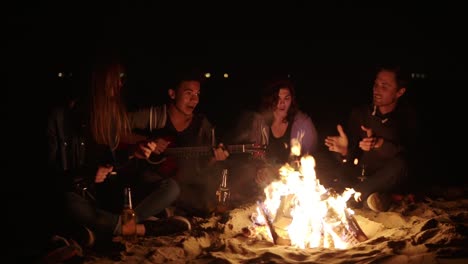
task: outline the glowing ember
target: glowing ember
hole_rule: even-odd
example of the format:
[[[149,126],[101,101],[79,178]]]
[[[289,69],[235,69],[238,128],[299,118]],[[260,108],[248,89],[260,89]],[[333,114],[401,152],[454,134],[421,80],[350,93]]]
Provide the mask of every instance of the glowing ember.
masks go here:
[[[300,160],[296,169],[288,164],[279,169],[281,179],[270,184],[264,190],[266,197],[265,202],[260,202],[253,220],[257,225],[256,232],[261,233],[267,232],[267,236],[276,243],[278,237],[289,241],[290,245],[300,248],[312,248],[319,247],[344,249],[367,239],[353,218],[354,211],[346,207],[346,203],[351,196],[358,200],[360,193],[348,188],[340,195],[332,190],[328,190],[320,184],[315,173],[315,159],[311,156],[304,156]]]

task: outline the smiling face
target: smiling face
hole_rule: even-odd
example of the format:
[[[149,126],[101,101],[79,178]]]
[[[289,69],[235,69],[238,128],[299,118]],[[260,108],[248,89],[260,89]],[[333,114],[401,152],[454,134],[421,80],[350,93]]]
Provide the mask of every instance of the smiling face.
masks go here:
[[[397,82],[395,73],[390,71],[383,70],[378,73],[374,82],[373,91],[373,101],[374,105],[380,109],[382,113],[391,112],[395,107],[399,97],[403,95],[406,89],[403,87],[399,87]]]
[[[191,115],[195,109],[199,102],[200,90],[200,81],[191,80],[189,81],[182,81],[176,89],[177,90],[171,89],[169,91],[169,97],[173,100],[173,104],[177,110],[186,115]]]

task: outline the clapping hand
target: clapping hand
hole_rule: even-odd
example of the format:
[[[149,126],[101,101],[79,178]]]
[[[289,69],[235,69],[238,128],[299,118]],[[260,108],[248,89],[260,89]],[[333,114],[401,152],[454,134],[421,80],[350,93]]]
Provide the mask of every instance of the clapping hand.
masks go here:
[[[359,147],[364,151],[369,151],[373,149],[378,148],[383,144],[383,138],[381,138],[374,136],[374,134],[371,128],[367,128],[363,126],[361,126],[361,129],[365,132],[366,136],[359,142]]]
[[[331,151],[340,153],[342,156],[346,156],[348,150],[347,150],[349,142],[346,134],[344,131],[342,126],[338,124],[337,126],[337,130],[339,134],[338,136],[327,136],[325,140],[325,144],[328,148]]]

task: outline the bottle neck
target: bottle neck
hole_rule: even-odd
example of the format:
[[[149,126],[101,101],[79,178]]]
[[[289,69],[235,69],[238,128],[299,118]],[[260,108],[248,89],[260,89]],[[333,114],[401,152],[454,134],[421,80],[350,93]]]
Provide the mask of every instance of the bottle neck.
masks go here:
[[[223,169],[222,176],[221,186],[219,187],[226,188],[227,188],[227,176],[228,172],[227,169]]]
[[[125,197],[124,195],[124,208],[133,209],[132,203],[131,188],[127,187],[128,188],[125,188],[124,193]]]

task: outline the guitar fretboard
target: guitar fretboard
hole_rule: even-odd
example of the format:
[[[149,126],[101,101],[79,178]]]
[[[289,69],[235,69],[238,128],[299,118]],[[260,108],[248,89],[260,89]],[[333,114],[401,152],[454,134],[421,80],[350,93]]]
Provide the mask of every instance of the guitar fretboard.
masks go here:
[[[193,147],[177,147],[169,148],[164,152],[168,155],[177,156],[175,157],[197,156],[212,155],[213,151],[213,147],[209,146],[197,146]],[[240,144],[238,145],[229,145],[225,146],[229,153],[234,153],[232,154],[241,153],[252,153],[261,151],[265,148],[257,146],[253,144]]]

